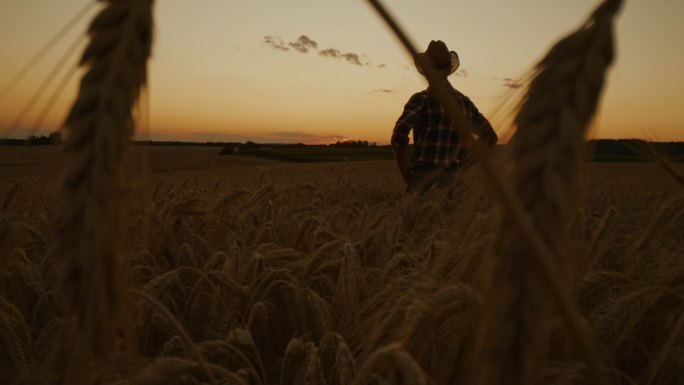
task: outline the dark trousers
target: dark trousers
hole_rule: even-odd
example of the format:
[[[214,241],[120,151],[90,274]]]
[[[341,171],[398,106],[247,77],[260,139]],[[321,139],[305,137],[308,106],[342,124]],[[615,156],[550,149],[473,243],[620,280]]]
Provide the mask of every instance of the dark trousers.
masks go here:
[[[412,176],[407,188],[407,192],[424,192],[436,187],[441,188],[454,186],[458,181],[460,177],[458,171],[458,162],[446,167],[427,164],[416,164],[412,166],[411,171]]]

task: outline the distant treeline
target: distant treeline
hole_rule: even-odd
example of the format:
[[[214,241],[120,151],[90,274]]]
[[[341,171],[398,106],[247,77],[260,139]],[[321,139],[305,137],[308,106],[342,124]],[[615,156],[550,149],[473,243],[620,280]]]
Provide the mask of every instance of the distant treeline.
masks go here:
[[[42,135],[38,136],[34,135],[29,136],[27,139],[0,139],[0,145],[11,146],[27,146],[60,144],[62,143],[62,137],[61,132],[57,131],[51,133],[47,135]]]
[[[602,139],[588,141],[589,149],[594,161],[646,161],[653,160],[655,154],[661,156],[670,161],[684,162],[684,142],[651,142],[635,139]],[[323,147],[346,148],[388,148],[390,145],[379,145],[375,142],[356,140],[347,140],[329,144],[277,143],[256,143],[251,141],[243,142],[197,142],[175,141],[131,141],[135,145],[164,146],[198,146],[223,148],[221,154],[226,154],[266,148],[283,149],[281,148]],[[33,135],[26,139],[0,139],[0,145],[13,146],[27,146],[59,144],[63,141],[61,132],[54,132],[47,135],[37,136]]]
[[[589,141],[589,151],[594,154],[593,161],[647,161],[654,160],[656,156],[660,156],[670,161],[684,162],[684,142],[650,142],[634,139],[622,139],[616,140],[602,139]]]
[[[684,162],[684,142],[651,142],[634,139],[622,139],[616,140],[606,139],[588,141],[588,152],[591,160],[600,162],[645,161],[655,160],[656,155],[661,156],[670,161]],[[390,145],[378,145],[374,142],[362,141],[345,141],[332,144],[319,145],[291,144],[260,144],[252,142],[226,144],[221,152],[222,155],[268,148],[275,149],[289,148],[316,147],[355,148],[379,148],[387,149]],[[505,145],[500,145],[496,147],[505,147]]]
[[[243,142],[203,142],[181,141],[154,141],[148,140],[144,141],[138,140],[134,140],[131,144],[136,145],[163,146],[189,146],[238,148],[242,150],[248,150],[262,148],[266,147],[271,148],[288,148],[311,147],[343,147],[347,148],[370,147],[389,147],[389,145],[379,145],[375,142],[363,141],[359,140],[339,141],[329,144],[278,143],[256,143],[252,141]],[[62,136],[60,132],[54,132],[47,135],[43,135],[37,136],[33,135],[26,139],[0,139],[0,145],[15,146],[30,145],[28,146],[59,144],[62,142]]]

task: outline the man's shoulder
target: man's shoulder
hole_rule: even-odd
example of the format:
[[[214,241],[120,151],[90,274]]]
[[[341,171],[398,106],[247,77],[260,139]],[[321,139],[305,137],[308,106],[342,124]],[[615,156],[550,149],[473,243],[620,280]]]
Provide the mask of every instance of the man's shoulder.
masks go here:
[[[430,96],[431,94],[431,92],[427,89],[416,92],[410,97],[413,98],[425,98]]]
[[[423,102],[431,97],[429,92],[427,91],[429,90],[422,90],[411,95],[409,99],[408,103],[413,104],[420,104],[425,103]]]
[[[412,95],[412,99],[414,97],[418,98],[435,99],[437,98],[437,96],[434,91],[433,91],[429,89],[424,89],[424,90],[417,92]],[[462,99],[465,99],[470,100],[467,96],[460,91],[453,87],[449,87],[447,90],[454,95]]]
[[[453,94],[457,95],[461,97],[467,98],[467,96],[455,87],[451,86],[450,88],[449,86],[449,91]]]
[[[473,103],[469,97],[457,89],[453,87],[452,86],[450,92],[462,101],[462,102],[471,104]]]
[[[434,92],[429,89],[424,89],[413,94],[409,100],[409,101],[414,103],[418,103],[429,100],[436,101],[438,100],[437,96]],[[457,98],[463,103],[469,104],[473,104],[470,98],[460,91],[452,86],[453,87],[449,87],[448,91]]]

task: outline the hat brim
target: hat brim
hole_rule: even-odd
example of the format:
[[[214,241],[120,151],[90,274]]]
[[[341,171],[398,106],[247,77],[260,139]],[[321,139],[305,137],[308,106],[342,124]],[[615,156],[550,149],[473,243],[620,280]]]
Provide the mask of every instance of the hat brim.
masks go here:
[[[448,67],[448,75],[452,74],[458,69],[460,65],[460,61],[458,56],[456,52],[454,51],[450,51],[451,61],[451,65],[449,69]],[[417,69],[420,73],[424,75],[424,73],[420,65],[418,59],[415,64],[416,64]],[[417,56],[420,58],[425,58],[427,54],[423,53],[419,53]],[[440,70],[439,68],[435,68],[436,70]],[[444,70],[446,71],[446,67]],[[428,60],[430,60],[429,57]]]

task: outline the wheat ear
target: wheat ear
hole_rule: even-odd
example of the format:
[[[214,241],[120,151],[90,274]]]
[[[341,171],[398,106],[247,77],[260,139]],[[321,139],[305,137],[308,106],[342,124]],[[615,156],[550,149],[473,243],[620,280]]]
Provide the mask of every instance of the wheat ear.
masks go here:
[[[475,140],[471,147],[472,153],[482,171],[482,175],[490,185],[492,192],[496,195],[512,223],[519,228],[520,242],[525,243],[529,253],[529,257],[534,263],[544,284],[545,288],[559,305],[559,310],[570,332],[574,337],[581,352],[587,357],[590,364],[600,361],[600,356],[588,335],[584,321],[564,284],[553,253],[535,225],[531,213],[527,210],[516,192],[500,174],[494,163],[487,155],[484,146]],[[453,124],[458,128],[464,138],[469,138],[469,127],[462,117],[456,102],[446,96],[446,90],[442,83],[434,82],[437,77],[436,71],[424,65],[427,79],[437,91],[437,96]],[[419,60],[415,47],[410,41],[399,25],[380,2],[380,0],[367,0],[397,36],[408,52],[422,64],[430,64]],[[615,14],[622,1],[613,1],[609,0],[598,9],[595,14]],[[593,371],[596,377],[604,377],[594,364]],[[599,20],[595,16],[591,20]]]
[[[81,81],[78,96],[65,122],[67,137],[64,150],[67,160],[63,180],[63,188],[67,204],[60,247],[61,261],[61,289],[64,295],[68,327],[73,333],[82,357],[104,360],[114,352],[115,338],[128,318],[124,299],[126,293],[125,264],[119,248],[122,243],[124,221],[123,198],[125,176],[124,167],[125,151],[134,129],[133,109],[147,76],[146,64],[151,51],[152,31],[152,0],[110,0],[89,26],[90,41],[80,62],[87,69]],[[87,368],[83,362],[73,367]]]
[[[393,343],[382,347],[373,352],[366,360],[364,364],[359,371],[352,384],[354,385],[377,384],[400,385],[426,385],[428,381],[425,374],[419,364],[397,343]]]
[[[621,0],[608,0],[603,3],[580,29],[556,43],[536,67],[534,76],[515,120],[517,130],[510,143],[511,182],[524,207],[530,214],[535,227],[555,257],[555,270],[563,266],[563,246],[567,244],[567,230],[577,202],[579,168],[582,160],[585,130],[595,112],[604,81],[604,76],[613,59],[612,27],[614,18],[621,4]],[[505,214],[496,241],[495,252],[499,257],[493,269],[485,300],[489,310],[485,320],[483,337],[478,352],[478,365],[489,369],[480,371],[479,384],[532,384],[538,381],[541,363],[546,357],[549,318],[552,302],[545,283],[526,243],[521,241],[522,235],[509,214]],[[586,357],[595,368],[594,379],[604,384],[608,381],[598,368],[603,365],[601,357]],[[579,338],[587,338],[586,332]]]

